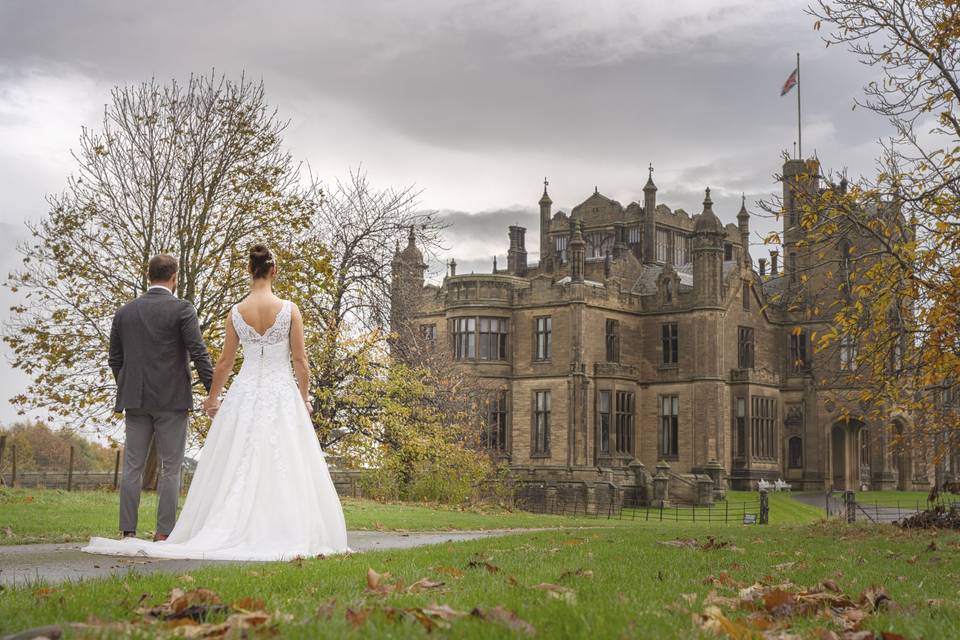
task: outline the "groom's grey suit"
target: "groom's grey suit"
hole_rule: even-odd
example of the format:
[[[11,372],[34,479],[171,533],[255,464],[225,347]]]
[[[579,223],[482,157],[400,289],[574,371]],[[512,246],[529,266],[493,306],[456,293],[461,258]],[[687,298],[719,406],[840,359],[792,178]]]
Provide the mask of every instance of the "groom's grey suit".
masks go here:
[[[154,435],[160,464],[159,497],[156,533],[168,535],[175,524],[189,410],[193,405],[190,365],[192,361],[204,386],[209,390],[213,375],[213,368],[200,331],[196,310],[189,301],[179,299],[166,288],[156,287],[116,311],[111,328],[109,362],[117,384],[116,411],[125,413],[126,436],[123,473],[120,491],[120,531],[136,531],[142,477],[151,439]]]

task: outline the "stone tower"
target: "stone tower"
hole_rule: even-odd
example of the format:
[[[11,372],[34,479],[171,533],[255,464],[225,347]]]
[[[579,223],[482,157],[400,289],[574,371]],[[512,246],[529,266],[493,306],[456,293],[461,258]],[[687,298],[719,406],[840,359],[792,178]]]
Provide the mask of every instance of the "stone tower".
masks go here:
[[[749,252],[749,224],[750,216],[745,204],[745,195],[743,195],[741,207],[737,217],[739,231],[741,239],[741,262],[746,269],[752,269],[752,261]]]
[[[642,255],[644,263],[654,263],[656,260],[656,254],[655,250],[656,242],[656,216],[655,212],[657,203],[656,192],[657,194],[657,188],[652,179],[653,168],[651,163],[649,169],[648,176],[648,180],[643,189],[644,193],[644,211]]]
[[[797,270],[805,267],[802,263],[806,262],[800,254],[802,249],[798,246],[806,235],[801,223],[804,213],[811,211],[818,199],[819,173],[819,162],[814,159],[806,160],[792,159],[786,161],[783,166],[783,222],[782,245],[784,262],[783,272],[793,283],[798,279]]]
[[[548,181],[545,177],[543,195],[539,201],[540,213],[540,238],[539,247],[540,253],[539,260],[541,267],[548,265],[552,247],[551,246],[549,231],[551,218],[552,201],[547,192]]]
[[[424,285],[424,277],[427,266],[424,262],[422,252],[417,248],[414,227],[410,226],[408,237],[408,244],[401,251],[397,242],[391,265],[391,302],[390,319],[392,338],[390,342],[391,352],[401,358],[406,351],[405,346],[410,345],[415,338],[409,321],[417,311],[415,307],[419,294]]]
[[[707,187],[703,204],[703,211],[695,223],[693,242],[693,261],[695,300],[695,307],[719,307],[723,300],[723,245],[725,234],[722,223],[713,211],[709,188]]]

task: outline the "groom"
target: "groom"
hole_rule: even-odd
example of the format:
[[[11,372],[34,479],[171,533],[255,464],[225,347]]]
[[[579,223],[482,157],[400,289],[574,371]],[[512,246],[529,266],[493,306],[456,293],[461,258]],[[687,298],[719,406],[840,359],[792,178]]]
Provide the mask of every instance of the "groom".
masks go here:
[[[174,527],[180,489],[180,475],[184,454],[189,411],[193,404],[189,364],[191,360],[204,386],[209,390],[213,375],[213,368],[200,331],[196,310],[190,302],[176,298],[178,262],[173,256],[157,255],[150,259],[148,268],[149,288],[145,294],[120,308],[113,318],[110,340],[109,363],[117,384],[116,412],[125,412],[125,446],[123,474],[120,489],[120,527],[123,537],[135,536],[143,473],[151,441],[154,437],[160,463],[159,500],[155,541],[165,540]]]

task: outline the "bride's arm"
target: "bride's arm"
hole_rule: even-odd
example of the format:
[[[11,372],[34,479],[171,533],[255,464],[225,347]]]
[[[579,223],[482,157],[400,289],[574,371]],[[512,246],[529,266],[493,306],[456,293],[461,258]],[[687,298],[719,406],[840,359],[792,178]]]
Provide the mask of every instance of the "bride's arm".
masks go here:
[[[306,351],[302,316],[297,306],[293,304],[291,318],[291,353],[294,370],[301,396],[305,403],[309,404],[309,361]]]
[[[230,314],[228,314],[225,323],[226,327],[223,351],[215,367],[212,382],[208,396],[204,403],[204,408],[209,415],[212,409],[214,414],[219,403],[218,399],[234,366],[239,340]]]

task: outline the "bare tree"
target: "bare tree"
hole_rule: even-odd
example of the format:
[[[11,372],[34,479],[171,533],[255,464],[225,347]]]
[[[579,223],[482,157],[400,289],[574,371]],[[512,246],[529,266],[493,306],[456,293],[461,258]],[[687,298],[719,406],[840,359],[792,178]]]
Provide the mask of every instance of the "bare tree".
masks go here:
[[[429,252],[439,247],[442,226],[433,212],[417,209],[418,193],[414,188],[378,189],[370,185],[366,173],[359,170],[328,188],[315,187],[311,226],[300,242],[306,245],[323,245],[327,253],[324,260],[310,264],[292,255],[292,267],[301,272],[294,291],[286,292],[300,303],[305,316],[311,320],[306,329],[307,346],[311,360],[312,387],[316,392],[314,403],[314,420],[323,446],[332,446],[346,438],[339,448],[367,446],[362,442],[372,433],[363,433],[364,420],[380,414],[382,406],[372,389],[376,379],[383,379],[389,363],[387,349],[390,327],[392,263],[398,242],[413,230],[421,247]]]
[[[212,347],[220,344],[224,316],[245,291],[245,250],[253,241],[278,241],[300,233],[310,220],[312,201],[299,190],[298,166],[281,145],[285,124],[267,104],[263,85],[241,77],[237,83],[213,74],[205,77],[193,76],[184,84],[151,82],[113,89],[99,132],[83,128],[75,157],[76,170],[63,193],[49,197],[50,210],[42,220],[29,226],[33,238],[21,246],[22,266],[10,275],[7,286],[24,294],[25,302],[14,308],[3,337],[14,353],[14,365],[33,379],[27,391],[12,400],[23,409],[42,409],[63,425],[102,428],[111,421],[114,383],[106,364],[110,319],[120,305],[146,291],[146,265],[152,254],[167,252],[179,257],[179,295],[196,305],[202,329]]]

